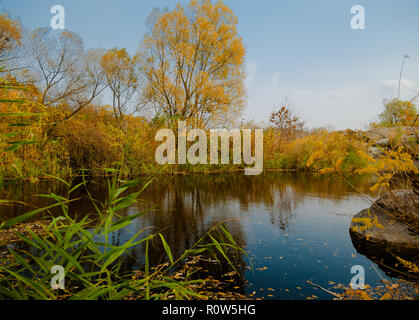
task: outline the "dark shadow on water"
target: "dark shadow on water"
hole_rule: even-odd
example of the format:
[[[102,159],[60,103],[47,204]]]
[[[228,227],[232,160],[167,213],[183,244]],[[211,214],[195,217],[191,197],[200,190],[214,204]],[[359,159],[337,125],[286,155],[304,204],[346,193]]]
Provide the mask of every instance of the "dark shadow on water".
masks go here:
[[[357,252],[365,256],[377,264],[380,270],[390,277],[394,278],[398,278],[411,281],[419,281],[419,274],[414,274],[395,257],[398,257],[411,262],[419,262],[419,251],[415,248],[402,250],[397,248],[386,247],[380,244],[373,243],[364,239],[349,231],[353,245]]]
[[[376,250],[373,255],[363,251],[347,232],[351,217],[369,205],[346,181],[335,175],[321,175],[302,173],[267,173],[256,176],[246,176],[242,173],[197,174],[159,177],[142,192],[138,203],[119,212],[122,217],[145,211],[144,215],[134,220],[130,226],[113,233],[110,237],[114,245],[123,244],[138,231],[148,227],[144,235],[160,232],[164,235],[175,257],[180,255],[194,244],[213,226],[220,223],[225,223],[234,239],[252,256],[256,268],[254,273],[250,272],[247,258],[242,254],[237,257],[236,264],[247,284],[235,281],[231,284],[248,294],[256,290],[255,297],[261,297],[268,294],[280,299],[302,299],[311,294],[327,299],[332,298],[306,285],[307,279],[326,287],[329,281],[349,283],[351,277],[350,266],[354,264],[370,264],[372,260],[379,265],[380,259],[388,259]],[[34,196],[38,194],[52,193],[65,195],[68,189],[64,184],[50,180],[36,184],[16,183],[7,185],[0,192],[0,198],[23,201],[31,205],[0,205],[0,220],[6,220],[38,207],[44,207],[52,203],[50,199]],[[94,215],[95,211],[84,187],[80,187],[71,197],[80,199],[69,204],[69,212],[74,217],[82,217],[88,214]],[[103,180],[88,183],[87,187],[99,206],[107,200],[107,182]],[[131,253],[123,268],[127,271],[140,268],[144,260],[145,248],[139,245]],[[374,195],[368,191],[372,183],[370,177],[356,175],[348,179],[359,191],[373,199]],[[150,263],[155,266],[165,261],[165,253],[160,241],[151,242]],[[203,266],[213,277],[221,277],[227,268],[211,265]],[[358,260],[350,258],[355,248],[364,256]],[[51,214],[60,215],[59,209],[53,209]],[[266,292],[269,287],[277,291]],[[371,273],[370,279],[378,276]],[[144,177],[144,184],[149,179]],[[386,272],[389,277],[395,276]]]

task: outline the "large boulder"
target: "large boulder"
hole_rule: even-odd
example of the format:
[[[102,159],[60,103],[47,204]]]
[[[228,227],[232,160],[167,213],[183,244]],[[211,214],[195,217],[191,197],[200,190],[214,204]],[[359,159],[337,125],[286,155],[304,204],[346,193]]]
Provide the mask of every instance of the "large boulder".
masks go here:
[[[380,269],[386,273],[389,277],[400,278],[407,280],[413,280],[417,281],[419,275],[407,265],[402,263],[399,259],[406,261],[414,262],[419,261],[419,253],[417,249],[413,248],[395,248],[393,247],[389,248],[376,243],[370,242],[359,236],[353,233],[350,233],[353,245],[357,252],[365,256],[377,264]]]
[[[378,244],[385,247],[412,251],[416,251],[419,255],[419,195],[412,191],[408,190],[398,190],[387,193],[379,199],[368,209],[363,210],[353,217],[350,227],[350,231],[351,235],[359,239],[363,239],[368,242]]]
[[[365,132],[364,135],[373,145],[380,146],[387,146],[390,142],[401,138],[404,143],[409,142],[409,144],[414,143],[412,144],[417,144],[417,136],[419,132],[419,127],[389,127],[391,128],[383,127],[375,127],[377,128],[372,128]]]
[[[396,128],[377,127],[369,130],[365,132],[365,136],[366,138],[374,143],[384,138],[390,140],[395,138],[397,134],[397,132]]]
[[[396,146],[400,145],[404,146],[409,153],[412,154],[418,149],[419,143],[419,127],[393,127],[389,128],[385,127],[375,127],[377,128],[372,128],[367,131],[363,133],[363,138],[364,137],[368,146],[369,146],[368,151],[369,155],[374,158],[379,158],[383,155],[385,150]]]
[[[417,231],[419,231],[419,195],[411,190],[399,189],[401,190],[394,190],[386,193],[376,201],[372,206],[378,210],[383,210],[387,213],[391,214],[399,221],[406,223],[411,226]]]
[[[374,143],[374,146],[385,148],[390,146],[390,139],[386,138],[381,138],[383,139],[380,139]]]

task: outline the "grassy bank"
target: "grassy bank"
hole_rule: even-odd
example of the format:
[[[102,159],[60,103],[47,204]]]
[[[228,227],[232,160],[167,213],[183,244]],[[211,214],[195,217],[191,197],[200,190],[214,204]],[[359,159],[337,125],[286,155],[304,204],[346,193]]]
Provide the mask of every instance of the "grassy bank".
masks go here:
[[[20,178],[34,180],[51,176],[65,177],[79,174],[80,169],[93,176],[105,175],[107,168],[119,168],[124,177],[134,177],[146,174],[185,172],[207,172],[243,170],[245,165],[178,165],[162,166],[156,163],[155,152],[160,143],[154,140],[158,130],[166,127],[165,121],[157,118],[150,120],[137,116],[125,116],[123,120],[115,118],[111,110],[103,106],[88,106],[67,120],[65,107],[44,107],[37,102],[38,92],[34,87],[3,85],[0,107],[0,146],[1,152],[0,173],[3,178]],[[359,151],[366,152],[367,145],[359,134],[350,130],[341,132],[330,132],[326,130],[317,130],[301,133],[297,136],[284,138],[283,133],[273,128],[266,128],[264,132],[264,169],[299,171],[319,171],[333,166],[339,159],[342,163],[341,170],[352,171],[365,167],[369,162],[359,155]]]
[[[86,185],[85,181],[73,187],[68,186],[67,197],[50,194],[42,195],[54,200],[54,204],[44,208],[38,209],[4,222],[0,225],[1,235],[6,232],[14,234],[8,246],[2,248],[0,256],[0,299],[205,299],[219,295],[237,299],[242,296],[238,293],[228,295],[222,285],[214,280],[198,277],[202,257],[209,257],[218,262],[224,272],[230,272],[236,284],[240,281],[240,271],[236,267],[237,254],[246,254],[235,241],[225,226],[220,224],[214,226],[180,256],[174,256],[163,235],[159,232],[153,233],[148,228],[137,231],[133,236],[122,244],[114,243],[112,234],[129,225],[145,212],[138,212],[123,218],[117,213],[122,209],[135,204],[148,183],[139,186],[138,181],[121,182],[120,176],[117,172],[109,183],[109,198],[104,204],[90,198],[96,209],[91,215],[75,220],[69,206],[71,193]],[[144,259],[142,266],[134,269],[128,267],[132,248],[141,245],[144,249]],[[51,286],[54,275],[51,271],[54,265],[62,266],[65,273],[65,283],[59,291]],[[45,215],[52,207],[59,207],[62,214],[38,223],[22,224],[25,220],[38,215]],[[163,254],[159,264],[152,264],[149,257],[149,250],[155,250],[157,246],[161,246]],[[133,188],[138,191],[128,193]]]

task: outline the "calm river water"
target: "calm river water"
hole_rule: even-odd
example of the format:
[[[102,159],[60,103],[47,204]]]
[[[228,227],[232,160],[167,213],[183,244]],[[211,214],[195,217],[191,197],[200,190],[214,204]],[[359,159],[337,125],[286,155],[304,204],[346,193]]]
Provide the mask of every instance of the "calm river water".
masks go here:
[[[146,188],[141,197],[140,203],[123,211],[124,215],[136,213],[139,209],[149,211],[127,228],[113,235],[115,242],[120,244],[141,228],[153,226],[152,231],[161,231],[165,236],[175,256],[194,243],[210,228],[219,222],[225,220],[234,238],[243,245],[254,265],[254,271],[250,270],[248,260],[243,256],[243,272],[247,283],[242,289],[244,293],[267,299],[302,299],[314,295],[320,299],[332,299],[331,295],[308,284],[307,279],[326,288],[332,288],[335,283],[349,284],[353,275],[350,271],[352,265],[364,265],[366,284],[375,285],[381,277],[390,278],[373,260],[357,252],[349,233],[349,227],[352,216],[370,205],[347,183],[338,177],[307,174],[266,173],[259,176],[245,176],[241,173],[189,175],[159,178]],[[41,207],[48,200],[32,196],[37,193],[60,192],[60,186],[44,181],[37,184],[15,184],[4,187],[0,198],[22,200]],[[353,185],[373,200],[375,196],[367,191],[370,184],[369,178],[357,176],[350,180]],[[23,213],[26,209],[20,206],[0,206],[0,220],[6,219]],[[72,211],[81,216],[94,210],[88,200],[73,203]],[[98,200],[106,200],[106,187],[100,184],[93,184],[89,187]],[[139,247],[134,254],[140,260],[144,249]],[[162,254],[162,250],[156,250],[154,259],[158,261]]]

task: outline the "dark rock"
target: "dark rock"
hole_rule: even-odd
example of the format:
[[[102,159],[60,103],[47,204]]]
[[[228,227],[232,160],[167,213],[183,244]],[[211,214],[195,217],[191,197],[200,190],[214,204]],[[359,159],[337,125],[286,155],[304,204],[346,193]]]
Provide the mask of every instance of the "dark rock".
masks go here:
[[[377,211],[369,209],[365,209],[353,217],[351,222],[350,231],[357,236],[363,238],[368,241],[389,247],[402,248],[415,248],[419,251],[419,235],[415,232],[407,225],[398,221],[387,214]]]
[[[419,195],[411,190],[400,189],[391,191],[385,194],[373,204],[373,208],[377,209],[377,210],[381,209],[385,211],[385,213],[391,213],[399,221],[406,223],[411,226],[418,232],[419,230]]]
[[[387,248],[378,244],[368,241],[363,237],[356,233],[350,232],[351,240],[354,247],[358,253],[365,256],[377,264],[380,269],[387,275],[394,278],[399,278],[407,280],[413,280],[417,281],[418,277],[417,273],[415,273],[407,266],[403,265],[397,257],[407,261],[419,261],[419,250],[412,248]]]
[[[383,247],[411,250],[419,252],[419,197],[415,192],[408,190],[398,190],[387,193],[375,202],[369,209],[365,209],[353,217],[350,227],[351,236],[364,239],[368,242],[378,244]]]

